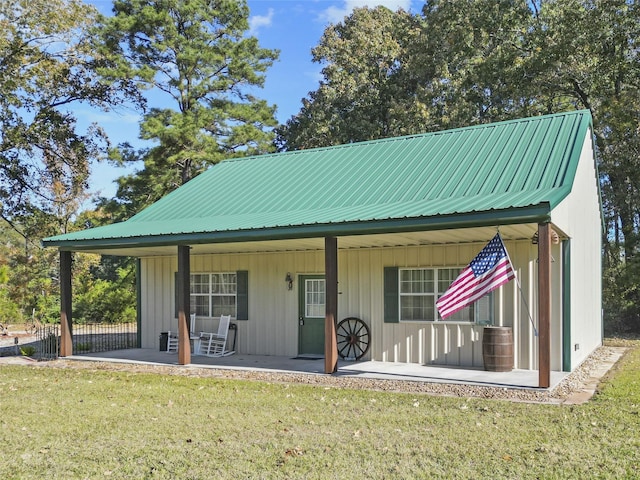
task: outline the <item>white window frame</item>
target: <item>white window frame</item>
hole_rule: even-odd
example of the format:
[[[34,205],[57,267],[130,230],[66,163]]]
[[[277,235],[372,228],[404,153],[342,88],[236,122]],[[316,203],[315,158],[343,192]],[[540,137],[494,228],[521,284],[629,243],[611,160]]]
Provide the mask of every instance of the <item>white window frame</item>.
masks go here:
[[[235,319],[237,312],[237,272],[192,272],[190,275],[190,311],[196,313],[197,316],[203,318],[216,318],[220,316],[219,314],[230,315]],[[233,309],[233,311],[227,311],[215,313],[214,310],[216,308],[214,299],[223,297],[233,297],[232,305],[228,305],[223,309]],[[201,277],[207,277],[207,283],[202,282],[197,284],[202,286],[204,291],[194,291],[196,285],[195,280],[196,276]],[[197,298],[206,298],[206,312],[202,313],[199,309],[203,305],[198,306]],[[214,291],[216,285],[226,287],[221,290]],[[227,281],[218,281],[218,277],[223,280]]]
[[[312,279],[305,279],[305,286],[304,290],[305,300],[305,318],[325,318],[326,287],[325,278],[314,278]],[[322,290],[318,289],[319,285],[322,285]],[[315,309],[315,313],[311,311]]]
[[[491,292],[475,302],[453,315],[444,320],[440,316],[435,305],[438,298],[443,295],[450,284],[457,277],[464,267],[446,266],[448,267],[422,267],[398,268],[398,318],[401,323],[429,323],[442,322],[464,324],[474,324],[485,325],[492,324],[494,319],[493,296],[493,292]],[[431,297],[433,300],[433,318],[409,319],[403,319],[403,298],[416,297]],[[432,279],[428,281],[434,286],[433,291],[403,292],[403,284],[408,282],[403,282],[403,272],[414,272],[418,271],[429,272],[432,274]],[[446,271],[449,278],[441,280],[439,273],[443,273]],[[465,315],[474,317],[472,319],[467,320],[460,317],[466,316]],[[489,318],[482,312],[484,311],[488,312]],[[480,318],[481,315],[486,318]]]

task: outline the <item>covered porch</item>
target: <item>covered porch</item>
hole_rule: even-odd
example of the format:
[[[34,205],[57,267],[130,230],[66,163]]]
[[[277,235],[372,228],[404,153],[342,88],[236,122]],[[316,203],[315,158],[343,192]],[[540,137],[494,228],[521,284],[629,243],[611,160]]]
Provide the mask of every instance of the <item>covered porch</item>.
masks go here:
[[[327,288],[326,295],[323,361],[315,361],[310,365],[311,373],[340,374],[339,367],[345,368],[344,361],[339,365],[335,331],[337,320],[338,296],[344,292],[338,290],[338,245],[348,251],[360,251],[364,248],[385,248],[389,245],[401,245],[446,244],[445,240],[476,239],[486,239],[496,227],[476,227],[450,230],[440,230],[425,232],[405,232],[393,234],[379,234],[349,237],[259,242],[240,244],[244,250],[257,245],[261,251],[291,250],[291,242],[307,244],[315,240],[314,246],[321,254]],[[549,223],[504,225],[501,229],[506,237],[515,239],[530,238],[535,234],[540,240],[537,246],[537,273],[534,286],[538,294],[538,334],[534,341],[539,361],[537,370],[515,369],[526,373],[526,380],[501,380],[499,384],[529,387],[552,388],[558,380],[552,379],[550,355],[550,263],[551,229]],[[234,248],[234,243],[188,245],[154,247],[156,255],[170,256],[172,252],[177,253],[176,298],[179,336],[178,355],[173,360],[181,365],[199,364],[208,365],[208,361],[192,353],[190,344],[189,311],[189,282],[192,255],[212,251],[224,255]],[[441,367],[432,374],[424,374],[424,362],[410,363],[404,359],[378,358],[380,366],[373,370],[373,375],[379,375],[381,370],[394,372],[399,365],[407,365],[400,373],[386,373],[390,378],[401,377],[432,377],[436,379],[455,380],[459,383],[472,383],[482,370],[471,368],[468,374],[452,375],[454,369]],[[71,314],[71,289],[70,274],[71,252],[62,250],[61,255],[62,291],[62,317],[61,356],[71,356]],[[282,359],[287,360],[291,358],[272,354],[263,356],[268,359],[267,364]],[[139,254],[144,253],[139,247],[116,251],[121,254],[128,253]],[[373,336],[380,343],[384,333],[379,329]],[[403,373],[415,367],[421,370],[419,374]],[[161,357],[153,362],[166,363],[168,359]],[[478,380],[482,382],[495,383],[488,380]],[[233,365],[235,360],[231,359],[229,364]],[[352,246],[355,241],[359,248]],[[153,349],[148,352],[153,356]]]

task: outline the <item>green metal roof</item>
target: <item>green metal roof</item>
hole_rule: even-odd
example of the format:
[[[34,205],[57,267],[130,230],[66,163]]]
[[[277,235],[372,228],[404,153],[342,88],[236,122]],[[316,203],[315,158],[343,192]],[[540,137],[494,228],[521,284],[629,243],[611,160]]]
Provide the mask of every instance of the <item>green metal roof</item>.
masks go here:
[[[584,110],[423,134],[329,147],[226,160],[211,168],[125,222],[47,238],[42,244],[69,249],[240,241],[405,231],[530,222],[548,219],[550,211],[570,192],[584,140],[591,128],[591,115]]]

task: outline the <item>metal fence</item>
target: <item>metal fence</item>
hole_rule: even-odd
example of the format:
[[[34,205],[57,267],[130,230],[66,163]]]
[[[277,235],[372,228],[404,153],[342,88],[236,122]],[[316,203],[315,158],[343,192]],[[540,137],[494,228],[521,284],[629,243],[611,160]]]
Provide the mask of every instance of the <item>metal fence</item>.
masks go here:
[[[41,360],[48,360],[58,358],[59,350],[59,338],[60,336],[58,324],[51,324],[42,326],[36,329],[35,356]]]
[[[72,328],[73,339],[73,354],[78,355],[123,349],[136,348],[140,347],[140,342],[136,323],[124,324],[74,324]],[[14,328],[7,335],[0,335],[0,357],[24,355],[39,360],[49,360],[58,358],[60,350],[60,324],[42,324],[40,325],[30,325],[27,334]]]
[[[73,342],[73,354],[78,355],[138,347],[137,324],[74,324],[72,328]],[[19,345],[26,352],[25,347],[32,349],[32,353],[24,353],[40,360],[49,360],[58,358],[60,346],[60,324],[46,324],[35,329],[35,341]]]
[[[72,329],[73,339],[73,354],[76,355],[133,348],[138,348],[138,344],[137,327],[136,323],[128,323],[108,324],[94,323],[92,324],[74,324]]]

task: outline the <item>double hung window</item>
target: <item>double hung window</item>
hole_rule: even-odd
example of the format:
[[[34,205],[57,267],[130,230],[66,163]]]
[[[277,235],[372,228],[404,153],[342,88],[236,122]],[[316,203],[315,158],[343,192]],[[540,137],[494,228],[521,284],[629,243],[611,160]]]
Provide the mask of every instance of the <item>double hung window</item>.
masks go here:
[[[398,275],[399,285],[399,321],[442,321],[436,307],[436,301],[446,291],[449,286],[457,277],[462,269],[458,268],[411,268],[407,269],[399,269]],[[448,321],[491,323],[492,317],[492,295],[489,294],[445,319]]]
[[[191,311],[200,317],[218,317],[222,315],[230,315],[235,318],[237,309],[237,278],[236,271],[232,273],[199,273],[190,275],[190,293]]]

